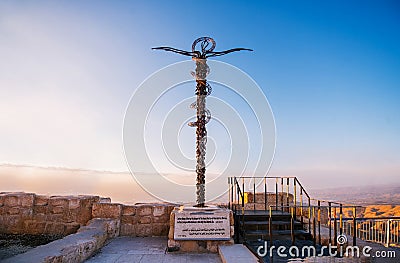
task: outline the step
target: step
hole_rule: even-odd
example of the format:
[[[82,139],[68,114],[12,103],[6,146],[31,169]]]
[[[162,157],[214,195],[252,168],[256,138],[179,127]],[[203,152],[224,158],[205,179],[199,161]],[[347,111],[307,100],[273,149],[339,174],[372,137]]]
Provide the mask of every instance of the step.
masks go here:
[[[246,236],[249,235],[269,235],[269,231],[267,230],[247,230],[249,231],[245,231]],[[291,230],[273,230],[272,233],[273,236],[280,236],[287,235],[291,235]],[[308,231],[302,229],[298,229],[293,231],[295,235],[304,235],[309,234]]]
[[[269,217],[270,215],[269,210],[244,210],[244,215],[247,216],[264,216]],[[291,214],[287,212],[284,211],[272,210],[272,216],[280,216],[282,215],[287,216],[291,216]],[[243,213],[243,211],[241,210],[237,210],[236,213],[237,215],[241,216]]]
[[[238,216],[234,219],[239,222],[246,221],[269,221],[269,217],[252,215],[241,215],[243,216]],[[290,216],[282,215],[275,215],[277,216],[272,216],[272,221],[289,221],[290,223],[291,218]]]
[[[257,263],[259,262],[256,256],[245,246],[241,244],[235,244],[233,245],[221,245],[218,247],[218,251],[222,262],[225,263]]]
[[[245,225],[269,225],[269,221],[245,221]],[[272,220],[271,223],[273,225],[290,225],[291,223],[290,221],[286,221],[278,220],[276,221]],[[301,222],[297,221],[294,221],[294,225],[301,225]],[[244,222],[240,222],[241,225]]]
[[[253,221],[257,224],[251,224],[251,222],[245,222],[245,224],[240,224],[239,228],[246,231],[255,230],[269,230],[270,226],[272,230],[272,231],[283,230],[290,230],[292,226],[289,222],[282,221],[277,224],[272,224],[271,226],[268,224],[260,224],[259,221]],[[298,222],[293,225],[294,230],[303,230],[302,224]]]
[[[241,222],[239,223],[240,227],[241,228],[246,230],[261,229],[259,230],[265,229],[263,230],[268,229],[267,230],[271,227],[273,231],[274,230],[279,230],[290,229],[291,227],[291,222],[289,221],[273,221],[273,222],[270,227],[269,222],[265,221],[246,221],[245,223]],[[295,230],[299,230],[303,229],[301,222],[295,221],[293,225],[293,226]]]

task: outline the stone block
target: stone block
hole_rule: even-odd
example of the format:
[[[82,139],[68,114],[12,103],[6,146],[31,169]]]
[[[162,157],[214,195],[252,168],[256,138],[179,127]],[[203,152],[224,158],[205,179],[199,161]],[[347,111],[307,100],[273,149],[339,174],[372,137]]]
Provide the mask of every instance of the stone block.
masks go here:
[[[49,197],[47,196],[40,195],[36,195],[34,205],[37,206],[44,206],[48,205],[48,203]]]
[[[186,240],[184,241],[179,241],[180,245],[180,249],[178,249],[182,252],[206,252],[207,250],[207,242],[205,241],[200,241]]]
[[[76,209],[80,207],[81,206],[80,199],[78,198],[70,198],[68,201],[68,208],[71,209]]]
[[[175,219],[175,213],[170,213],[170,219],[169,220],[170,224],[174,225],[173,224]]]
[[[24,233],[34,235],[43,234],[45,231],[46,222],[42,221],[30,220],[25,220],[24,223]]]
[[[137,227],[137,231],[136,235],[140,237],[147,237],[152,236],[152,225],[150,224],[138,224]]]
[[[89,207],[91,208],[93,204],[94,203],[95,203],[99,202],[100,198],[99,196],[92,196],[82,195],[77,196],[80,198],[82,206],[85,207]]]
[[[106,231],[107,235],[108,238],[112,238],[118,236],[120,232],[120,220],[108,218],[95,218],[91,220],[90,220],[86,226],[82,227],[78,230],[78,232],[82,232],[87,230],[88,229],[93,229]]]
[[[31,219],[33,215],[33,208],[31,207],[21,207],[19,213],[24,219]]]
[[[174,209],[176,206],[174,205],[168,205],[168,212],[166,213],[170,214],[171,214],[171,213]]]
[[[36,194],[31,194],[27,193],[29,194],[23,194],[20,196],[21,202],[21,206],[24,207],[32,207],[34,203],[35,195]]]
[[[66,209],[68,210],[64,210],[62,214],[63,214],[63,222],[68,223],[77,222],[78,212],[79,214],[79,209]]]
[[[124,224],[137,224],[138,221],[137,216],[131,215],[122,215],[121,218],[121,223]]]
[[[68,201],[67,197],[55,196],[51,196],[48,202],[49,204],[49,205],[53,206],[57,206],[68,207]]]
[[[121,204],[109,203],[94,203],[92,209],[92,217],[95,218],[120,218],[122,210],[122,206]]]
[[[92,207],[89,207],[83,206],[79,208],[76,215],[75,221],[83,225],[87,224],[88,221],[92,219]]]
[[[16,206],[20,206],[21,204],[19,197],[20,196],[14,195],[6,195],[4,198],[4,205],[7,206],[12,207]]]
[[[99,202],[102,203],[111,203],[111,198],[107,197],[100,197]]]
[[[166,236],[168,235],[169,227],[168,225],[161,223],[154,223],[152,226],[152,236]]]
[[[46,221],[47,219],[47,214],[43,213],[34,213],[32,219],[32,220],[39,221]]]
[[[152,214],[153,206],[151,205],[141,205],[137,206],[137,214],[140,216],[147,216]]]
[[[123,205],[122,209],[122,213],[123,217],[125,215],[129,216],[131,215],[135,215],[136,213],[136,206],[133,206]]]
[[[208,252],[215,253],[219,252],[218,251],[218,246],[220,242],[218,241],[213,241],[209,240],[208,242],[207,240],[207,245],[206,247]]]
[[[166,214],[163,214],[165,215],[154,217],[153,218],[153,222],[156,223],[169,223],[169,220],[170,216]]]
[[[10,215],[18,215],[20,212],[20,208],[18,207],[9,207],[8,206],[7,211],[6,213]]]
[[[80,226],[80,224],[74,223],[66,223],[65,226],[64,235],[68,235],[71,234],[76,233],[77,229],[78,230]]]
[[[136,230],[137,226],[132,224],[127,224],[121,223],[120,235],[123,236],[136,236]]]
[[[0,212],[0,233],[6,233],[7,231],[6,232],[6,227],[7,227],[5,223],[5,219],[3,218],[5,218],[4,214],[1,214]]]
[[[7,215],[3,217],[3,223],[6,227],[5,226],[7,234],[8,233],[15,234],[22,234],[24,229],[23,220],[21,216],[19,215]]]
[[[164,205],[155,205],[153,208],[153,216],[157,217],[160,216],[167,215],[168,213],[168,207]]]
[[[47,214],[46,217],[46,221],[53,222],[63,222],[63,214]]]
[[[139,217],[139,223],[142,224],[148,224],[152,223],[152,217],[150,216],[143,216]]]
[[[280,205],[282,201],[282,199],[285,206],[287,203],[288,198],[289,200],[289,204],[292,205],[294,201],[294,197],[292,193],[287,194],[286,192],[278,192],[278,205]],[[269,207],[269,205],[275,205],[276,199],[276,193],[270,193],[272,192],[268,193],[267,194],[267,207]],[[263,193],[256,193],[255,199],[255,203],[264,204],[265,202],[265,194]],[[246,192],[248,196],[248,200],[249,204],[253,205],[254,203],[254,193],[252,192]],[[286,189],[286,184],[285,187]]]
[[[64,233],[65,228],[65,224],[61,223],[53,222],[46,222],[45,228],[44,231],[45,234],[56,235],[63,235]]]
[[[167,245],[169,249],[170,249],[174,250],[172,251],[179,250],[180,246],[180,245],[179,241],[176,241],[172,239],[168,239]]]
[[[172,224],[173,225],[170,224],[168,235],[169,240],[170,239],[174,239],[174,225]]]
[[[28,207],[32,207],[35,195],[30,193],[26,193],[20,192],[22,193],[9,193],[2,195],[2,200],[3,205],[11,207],[17,206]]]
[[[64,207],[62,206],[52,206],[50,209],[50,213],[55,214],[62,214],[64,211]]]
[[[48,212],[48,206],[46,205],[35,206],[37,205],[33,206],[33,213],[36,214],[44,214]]]
[[[191,240],[181,240],[177,241],[169,238],[168,242],[168,246],[169,250],[173,250],[174,251],[179,250],[180,252],[199,253],[205,253],[203,252],[212,253],[217,253],[218,251],[218,246],[221,245],[230,245],[234,244],[233,239],[225,241],[214,241],[210,240],[206,241],[198,240],[199,241]]]
[[[107,228],[108,238],[114,238],[119,236],[120,234],[120,227],[121,225],[120,220],[116,219],[109,219],[107,222]]]
[[[4,195],[0,194],[0,206],[1,208],[4,204]]]

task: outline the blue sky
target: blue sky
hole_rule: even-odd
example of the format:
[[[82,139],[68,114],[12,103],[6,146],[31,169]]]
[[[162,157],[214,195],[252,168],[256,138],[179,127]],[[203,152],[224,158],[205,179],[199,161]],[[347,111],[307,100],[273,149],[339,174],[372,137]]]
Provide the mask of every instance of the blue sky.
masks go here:
[[[274,175],[294,175],[319,187],[350,185],[356,182],[367,184],[397,182],[400,171],[400,102],[400,4],[396,1],[254,1],[250,3],[242,1],[75,1],[1,1],[0,6],[0,139],[0,163],[10,163],[120,171],[127,170],[122,151],[122,125],[125,109],[134,90],[148,76],[160,68],[185,59],[175,54],[152,51],[150,47],[166,45],[188,50],[193,40],[200,36],[212,36],[217,42],[217,51],[239,46],[252,48],[255,52],[231,54],[217,59],[236,66],[248,73],[262,88],[274,112],[277,132],[276,156],[270,172]]]

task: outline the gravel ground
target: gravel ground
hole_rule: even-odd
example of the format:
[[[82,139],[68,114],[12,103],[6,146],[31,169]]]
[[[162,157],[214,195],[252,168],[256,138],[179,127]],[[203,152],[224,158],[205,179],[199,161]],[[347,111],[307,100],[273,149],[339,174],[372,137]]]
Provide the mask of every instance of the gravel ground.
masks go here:
[[[55,240],[61,238],[61,236],[49,235],[30,235],[22,234],[18,235],[10,234],[0,234],[0,260],[5,259],[18,254],[23,253],[35,247],[46,244]]]

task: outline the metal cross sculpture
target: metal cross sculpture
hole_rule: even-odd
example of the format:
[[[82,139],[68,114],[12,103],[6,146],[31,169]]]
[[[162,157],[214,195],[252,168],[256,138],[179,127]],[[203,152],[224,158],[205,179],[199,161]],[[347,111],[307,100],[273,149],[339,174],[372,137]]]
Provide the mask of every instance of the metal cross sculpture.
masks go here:
[[[207,136],[206,124],[208,123],[211,117],[210,111],[206,107],[206,96],[210,95],[212,88],[207,82],[206,78],[210,71],[210,70],[205,60],[210,57],[220,56],[237,51],[247,50],[252,52],[253,50],[245,48],[235,48],[224,51],[216,52],[213,51],[217,43],[211,37],[200,37],[193,42],[192,47],[192,51],[186,51],[170,47],[156,47],[152,49],[169,51],[183,55],[192,57],[196,64],[196,69],[192,74],[196,79],[196,93],[197,97],[196,102],[192,103],[190,107],[197,110],[197,118],[195,122],[189,122],[188,125],[192,127],[197,127],[196,132],[196,158],[197,162],[196,169],[197,176],[196,191],[197,198],[196,203],[196,207],[205,207],[205,175],[206,167],[205,160]],[[200,43],[200,50],[196,50],[196,48]]]

